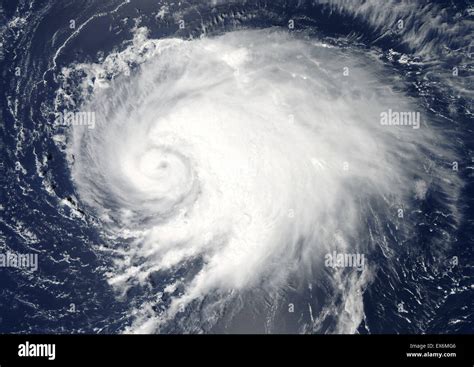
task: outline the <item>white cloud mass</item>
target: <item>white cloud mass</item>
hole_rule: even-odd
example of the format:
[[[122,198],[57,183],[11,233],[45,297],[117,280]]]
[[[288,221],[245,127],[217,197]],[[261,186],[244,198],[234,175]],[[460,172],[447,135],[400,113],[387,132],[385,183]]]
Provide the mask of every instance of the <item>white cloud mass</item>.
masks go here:
[[[324,268],[324,255],[336,251],[370,255],[374,242],[385,241],[383,221],[395,221],[399,206],[408,211],[407,204],[415,195],[415,178],[429,185],[431,181],[420,168],[420,151],[440,154],[439,134],[422,115],[420,130],[405,126],[382,126],[379,114],[391,108],[401,111],[418,111],[414,101],[397,91],[404,87],[376,58],[275,29],[230,32],[222,36],[185,41],[176,39],[149,40],[144,29],[138,29],[133,43],[127,49],[109,56],[100,64],[81,64],[94,91],[82,109],[96,112],[96,125],[94,131],[75,125],[71,131],[69,153],[75,157],[72,173],[77,190],[82,200],[96,211],[109,232],[118,238],[128,237],[129,243],[120,248],[108,281],[122,293],[137,283],[144,285],[151,274],[186,267],[198,258],[203,264],[191,278],[176,278],[166,288],[172,299],[162,313],[153,312],[151,303],[136,306],[135,321],[126,332],[156,332],[183,307],[210,294],[220,294],[223,303],[229,294],[257,288],[270,293],[282,288],[290,278],[310,279],[318,268]],[[364,270],[338,269],[332,271],[331,282],[340,299],[336,332],[354,332],[363,316],[361,291],[370,280],[373,269],[369,256]],[[120,76],[109,82],[103,76],[112,69],[119,70]],[[368,234],[368,218],[373,221],[378,231]],[[139,69],[130,71],[133,61],[141,65]],[[409,230],[410,223],[402,223],[402,230]],[[321,322],[323,311],[314,321]]]

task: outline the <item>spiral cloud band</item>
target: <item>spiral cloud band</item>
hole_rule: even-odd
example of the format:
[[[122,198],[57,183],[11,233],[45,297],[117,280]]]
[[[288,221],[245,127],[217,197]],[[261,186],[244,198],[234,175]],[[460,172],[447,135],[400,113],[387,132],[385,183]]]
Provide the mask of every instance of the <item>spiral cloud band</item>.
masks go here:
[[[108,57],[100,64],[78,65],[88,75],[91,94],[81,109],[95,112],[95,129],[72,126],[69,146],[74,182],[82,201],[89,206],[121,245],[116,248],[114,269],[109,272],[109,280],[119,292],[125,293],[134,287],[146,287],[156,274],[171,274],[166,288],[133,308],[135,318],[127,332],[151,332],[159,330],[192,303],[218,293],[219,301],[208,307],[209,313],[243,293],[256,289],[270,295],[277,294],[292,282],[324,277],[333,290],[333,308],[339,308],[336,332],[354,332],[362,319],[362,291],[371,277],[370,253],[374,246],[388,240],[389,226],[381,225],[380,216],[390,223],[396,222],[397,207],[407,208],[415,198],[422,198],[430,184],[421,167],[420,152],[440,153],[439,135],[422,112],[418,129],[404,124],[381,124],[381,114],[394,111],[420,113],[415,103],[402,93],[403,85],[374,58],[308,38],[273,29],[230,32],[221,36],[187,41],[175,39],[149,40],[144,29],[137,29],[133,45]],[[335,252],[365,255],[364,268],[325,268],[324,257]],[[322,302],[313,324],[323,322],[325,306]],[[103,76],[112,71],[119,75],[111,81]],[[408,229],[410,223],[404,223],[400,231]]]

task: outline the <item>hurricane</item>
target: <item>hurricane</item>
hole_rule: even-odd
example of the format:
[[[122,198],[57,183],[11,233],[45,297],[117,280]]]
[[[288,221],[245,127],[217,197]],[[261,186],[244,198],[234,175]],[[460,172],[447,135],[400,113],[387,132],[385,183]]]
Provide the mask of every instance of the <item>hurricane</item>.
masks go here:
[[[38,254],[38,270],[18,269],[0,275],[8,285],[6,297],[17,306],[7,312],[24,315],[22,323],[3,324],[2,331],[125,333],[378,333],[473,332],[468,303],[473,291],[469,269],[472,258],[472,43],[472,8],[465,4],[394,1],[208,1],[152,4],[133,0],[66,4],[55,1],[34,2],[4,9],[6,24],[1,31],[5,75],[2,83],[3,149],[6,159],[2,198],[2,251]],[[77,7],[79,14],[56,29],[49,23],[56,14]]]

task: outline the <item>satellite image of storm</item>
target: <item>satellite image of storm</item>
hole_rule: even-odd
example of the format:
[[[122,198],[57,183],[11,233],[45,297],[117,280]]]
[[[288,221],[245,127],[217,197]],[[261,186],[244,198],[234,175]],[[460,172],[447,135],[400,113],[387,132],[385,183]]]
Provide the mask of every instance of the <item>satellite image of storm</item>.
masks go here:
[[[0,334],[474,334],[474,120],[474,5],[469,1],[377,0],[0,0]]]

